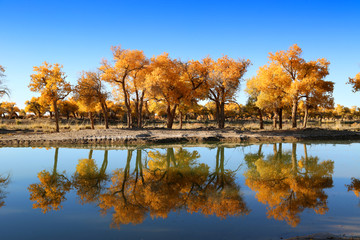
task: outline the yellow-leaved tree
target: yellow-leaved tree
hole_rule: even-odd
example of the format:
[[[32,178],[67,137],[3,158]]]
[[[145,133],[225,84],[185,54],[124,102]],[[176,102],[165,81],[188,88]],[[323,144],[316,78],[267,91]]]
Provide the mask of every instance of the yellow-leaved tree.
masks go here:
[[[216,103],[216,117],[218,124],[218,128],[224,128],[225,122],[225,116],[224,111],[226,103],[234,100],[235,95],[238,90],[240,85],[240,81],[246,72],[248,67],[251,63],[250,60],[236,60],[232,59],[227,56],[224,56],[216,61],[213,61],[211,65],[209,63],[209,74],[207,80],[208,94],[208,98]]]
[[[14,117],[18,117],[18,113],[20,112],[20,109],[17,107],[15,102],[2,102],[0,105],[2,109],[7,115],[9,119],[13,118]]]
[[[282,114],[283,108],[287,105],[286,98],[287,94],[287,90],[291,84],[290,80],[281,68],[277,64],[271,64],[260,67],[258,71],[256,76],[248,80],[247,85],[246,91],[252,96],[256,98],[256,106],[261,110],[265,110],[269,111],[274,112],[274,127],[276,127],[276,119],[278,116],[279,122],[279,129],[282,129]],[[260,111],[260,115],[262,114]]]
[[[273,54],[271,52],[269,55],[270,63],[276,65],[282,69],[284,73],[291,83],[289,88],[287,90],[287,94],[288,100],[292,107],[292,127],[295,128],[297,127],[297,110],[299,102],[302,98],[307,98],[309,95],[309,86],[319,85],[323,84],[324,78],[329,74],[328,70],[329,62],[324,58],[313,61],[306,62],[301,56],[302,50],[296,43],[286,51],[279,51]],[[332,93],[331,87],[327,88],[326,92]],[[334,83],[328,82],[327,84],[330,85]]]
[[[105,121],[105,128],[107,129],[109,128],[108,121],[108,108],[106,102],[109,95],[106,91],[103,83],[100,76],[100,73],[88,71],[89,72],[83,72],[81,76],[78,80],[77,84],[75,87],[75,98],[80,104],[83,109],[81,110],[88,112],[91,121],[92,129],[94,129],[94,125],[93,114],[95,111],[97,105],[99,104],[103,113]]]
[[[38,100],[41,98],[37,97],[32,97],[31,100],[27,100],[25,103],[25,112],[28,113],[33,113],[39,117],[37,118],[41,118],[45,113],[47,109],[46,110],[46,106],[42,105],[42,103]]]
[[[146,75],[147,80],[148,92],[150,97],[158,102],[162,102],[166,104],[167,108],[167,128],[172,128],[176,111],[179,105],[191,89],[191,86],[181,77],[182,69],[181,62],[176,59],[171,59],[167,53],[163,54],[158,56],[151,59],[151,64],[149,67],[149,74]]]
[[[43,65],[34,67],[34,71],[35,73],[31,75],[31,80],[29,86],[30,90],[34,92],[38,92],[41,94],[40,98],[46,102],[51,102],[55,114],[56,128],[56,132],[59,132],[59,122],[58,101],[64,99],[71,91],[71,85],[65,81],[66,77],[64,72],[62,70],[63,66],[57,63],[53,65],[46,62],[44,62]]]
[[[127,112],[127,124],[129,128],[132,127],[131,100],[131,95],[135,92],[139,95],[140,87],[144,84],[136,82],[137,77],[143,78],[143,75],[138,72],[143,71],[148,64],[148,60],[144,54],[143,51],[137,50],[122,49],[119,45],[118,47],[112,47],[113,56],[114,64],[111,64],[106,60],[103,61],[100,69],[103,72],[101,76],[104,80],[108,82],[118,89],[124,100],[125,105]]]

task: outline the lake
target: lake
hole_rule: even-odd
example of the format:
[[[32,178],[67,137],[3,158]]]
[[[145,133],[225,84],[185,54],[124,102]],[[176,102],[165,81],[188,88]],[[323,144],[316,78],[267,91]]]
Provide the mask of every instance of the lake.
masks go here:
[[[6,239],[189,239],[277,239],[323,232],[342,234],[359,235],[360,213],[359,199],[360,187],[360,143],[345,142],[347,144],[315,143],[287,143],[229,146],[223,145],[187,145],[110,148],[0,148],[0,200],[1,238]]]

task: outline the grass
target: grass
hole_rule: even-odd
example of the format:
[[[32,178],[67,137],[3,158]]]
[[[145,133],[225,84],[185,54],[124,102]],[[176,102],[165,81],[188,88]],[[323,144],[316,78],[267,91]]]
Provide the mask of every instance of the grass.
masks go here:
[[[0,119],[0,129],[5,130],[10,130],[30,132],[41,132],[46,133],[55,132],[55,121],[52,119],[45,118],[43,119]],[[318,121],[311,121],[307,124],[309,129],[314,127],[335,130],[347,130],[360,131],[360,123],[356,122],[349,123],[345,123],[339,120],[334,121],[329,121],[325,122],[320,125]],[[76,131],[86,129],[91,129],[91,124],[87,119],[83,120],[77,119],[62,119],[60,123],[60,131]],[[249,120],[241,120],[243,121],[231,122],[226,122],[225,127],[243,130],[259,130],[259,123]],[[207,121],[203,122],[193,121],[183,122],[183,129],[217,128],[217,125],[215,121]],[[146,121],[143,128],[166,128],[166,122],[154,122]],[[110,124],[110,128],[116,129],[127,128],[127,124],[119,121]],[[265,130],[274,130],[271,121],[266,121],[264,125]],[[292,128],[290,120],[286,120],[283,124],[283,129],[286,130]],[[95,129],[105,129],[104,123],[96,122]],[[175,122],[172,129],[179,129],[180,126],[179,122]],[[301,129],[302,124],[299,120],[298,125]]]

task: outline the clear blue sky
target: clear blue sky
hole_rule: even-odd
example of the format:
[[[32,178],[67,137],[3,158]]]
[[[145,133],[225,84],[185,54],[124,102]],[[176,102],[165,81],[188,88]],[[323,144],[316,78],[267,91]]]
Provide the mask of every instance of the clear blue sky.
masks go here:
[[[234,58],[248,58],[253,63],[245,77],[248,78],[256,74],[258,67],[267,63],[268,53],[287,49],[296,42],[303,50],[303,57],[308,60],[324,57],[331,61],[330,74],[327,79],[335,82],[334,102],[347,106],[360,105],[360,93],[352,93],[350,86],[344,83],[360,71],[360,1],[303,0],[281,1],[186,1],[94,1],[70,0],[48,1],[26,0],[22,1],[10,0],[0,0],[0,64],[6,68],[6,84],[11,90],[11,101],[17,102],[20,107],[24,107],[24,102],[36,94],[29,91],[28,86],[33,66],[41,65],[45,61],[52,63],[57,62],[62,64],[70,82],[75,84],[81,70],[93,70],[98,67],[102,58],[111,59],[110,46],[119,44],[124,48],[143,50],[148,57],[168,51],[173,58],[190,59],[200,59],[208,55],[216,59],[224,54]],[[246,96],[243,83],[238,99],[240,103],[245,103]]]

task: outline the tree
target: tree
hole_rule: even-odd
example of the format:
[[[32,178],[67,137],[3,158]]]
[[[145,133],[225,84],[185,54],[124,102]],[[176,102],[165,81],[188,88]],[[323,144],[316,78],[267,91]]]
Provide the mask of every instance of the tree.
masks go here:
[[[168,52],[153,58],[152,57],[149,73],[147,76],[148,92],[151,98],[158,102],[162,102],[166,104],[167,124],[167,128],[171,129],[173,125],[174,120],[177,107],[179,106],[180,102],[187,94],[191,89],[191,87],[188,83],[187,85],[185,80],[181,78],[182,68],[180,61],[169,57]]]
[[[40,92],[42,100],[47,102],[51,102],[53,108],[55,113],[56,132],[59,132],[59,122],[58,101],[64,99],[71,91],[71,85],[65,81],[66,77],[62,70],[63,66],[58,64],[57,63],[53,65],[46,62],[44,62],[42,66],[37,67],[36,65],[34,68],[35,73],[31,75],[31,80],[29,86],[30,90],[34,92]]]
[[[256,101],[255,103],[258,108],[262,110],[266,109],[270,111],[274,112],[274,129],[276,126],[276,118],[279,117],[279,129],[282,129],[282,114],[283,108],[287,106],[286,99],[287,94],[286,90],[290,87],[291,82],[289,78],[285,75],[282,69],[278,66],[274,64],[270,64],[259,68],[256,76],[248,80],[247,85],[247,92],[251,94],[251,96],[256,97]]]
[[[92,128],[94,129],[93,118],[93,113],[95,110],[97,104],[99,104],[103,113],[105,121],[105,128],[107,129],[109,128],[108,119],[108,107],[106,101],[109,95],[106,91],[101,78],[100,73],[88,71],[89,72],[82,72],[81,76],[78,80],[77,84],[75,88],[75,99],[80,102],[84,110],[89,113],[92,124]]]
[[[218,123],[218,128],[224,128],[225,122],[225,117],[224,110],[226,102],[233,100],[238,89],[240,85],[240,81],[245,73],[246,73],[247,69],[250,64],[250,60],[236,60],[232,59],[227,56],[222,57],[212,63],[209,75],[207,80],[208,94],[208,98],[216,103],[216,119]]]
[[[7,87],[2,85],[3,83],[3,79],[5,76],[5,69],[1,64],[0,67],[0,97],[2,97],[4,95],[9,95],[9,91]]]
[[[39,117],[37,118],[41,118],[44,115],[46,111],[46,107],[41,104],[40,99],[39,97],[32,97],[31,100],[27,100],[25,103],[25,111],[28,113],[33,113]]]
[[[304,68],[312,70],[307,70],[308,72],[307,76],[303,80],[300,89],[303,99],[304,115],[303,128],[306,128],[307,123],[308,119],[308,113],[309,109],[313,109],[318,107],[329,108],[333,108],[334,103],[334,99],[332,95],[334,88],[334,82],[330,81],[326,81],[324,78],[329,74],[328,67],[331,64],[325,59],[320,59],[316,61],[309,61]]]
[[[360,73],[359,73],[353,78],[349,78],[349,81],[346,83],[352,85],[353,90],[351,91],[356,92],[360,90]]]
[[[292,106],[292,127],[295,128],[297,127],[297,110],[300,99],[306,97],[306,93],[309,89],[308,87],[310,83],[316,82],[322,79],[329,74],[328,69],[329,62],[324,58],[313,61],[306,62],[302,57],[301,59],[302,50],[298,45],[294,44],[294,45],[290,47],[288,51],[279,51],[273,54],[271,53],[269,54],[270,64],[274,64],[281,68],[286,76],[289,80],[291,82],[290,86],[287,90],[288,100]]]
[[[122,95],[127,111],[127,120],[128,128],[132,127],[131,100],[132,89],[130,85],[134,82],[134,77],[138,76],[136,72],[142,71],[148,64],[148,60],[142,51],[136,50],[123,49],[119,46],[117,47],[112,47],[113,56],[114,64],[113,66],[106,60],[103,61],[100,70],[103,72],[101,76],[104,80],[108,82],[118,89]]]
[[[3,108],[4,113],[6,113],[9,119],[13,118],[14,117],[18,117],[18,113],[20,112],[20,109],[17,107],[15,102],[2,102],[1,105],[2,110]]]
[[[78,111],[79,107],[76,101],[72,98],[64,100],[63,100],[59,102],[58,107],[59,105],[59,110],[61,115],[66,116],[67,120],[69,120],[71,112],[74,116],[75,117],[76,115],[74,114]]]
[[[359,91],[360,89],[360,71],[359,74],[358,72],[354,78],[349,78],[349,81],[346,83],[352,85],[352,90],[354,93]]]

